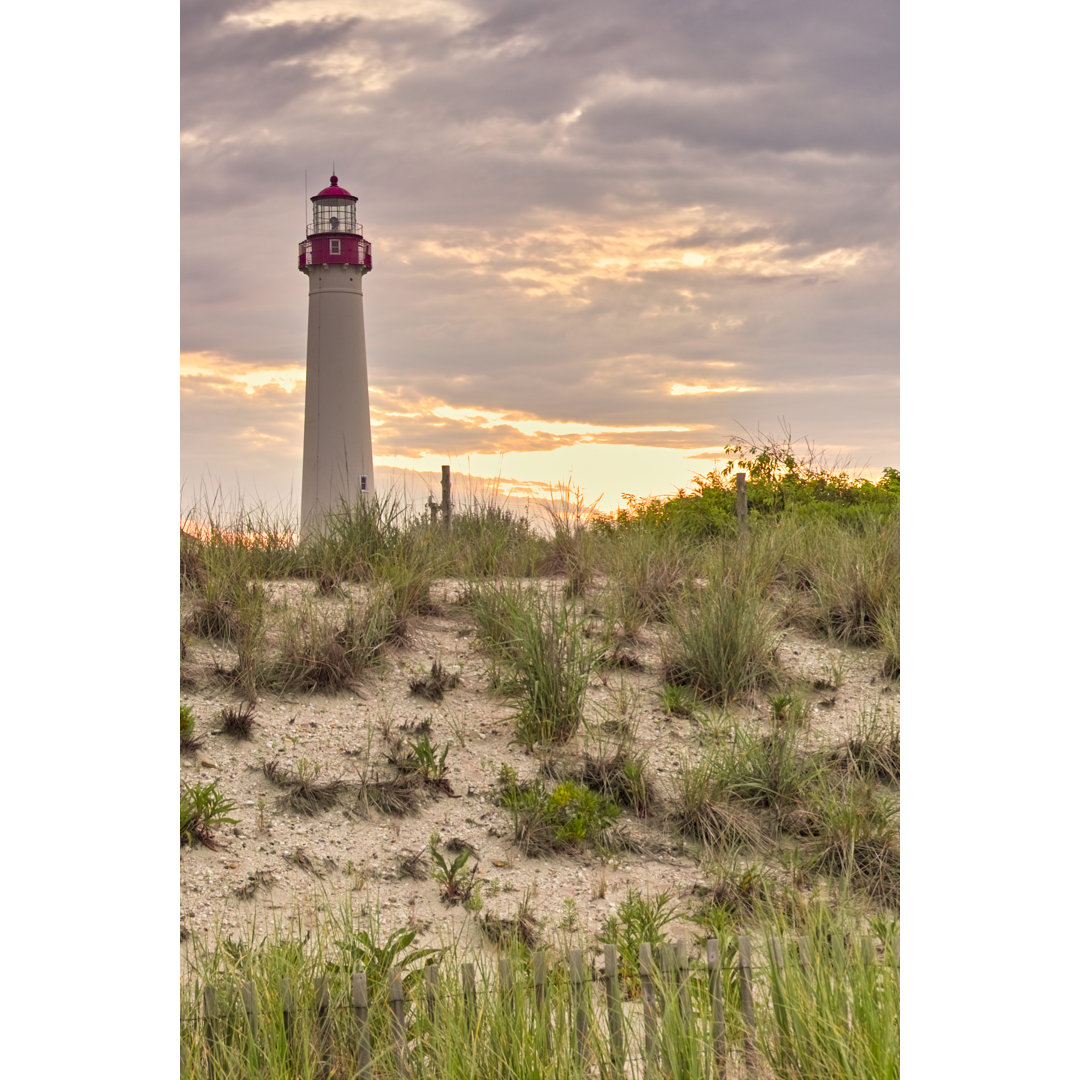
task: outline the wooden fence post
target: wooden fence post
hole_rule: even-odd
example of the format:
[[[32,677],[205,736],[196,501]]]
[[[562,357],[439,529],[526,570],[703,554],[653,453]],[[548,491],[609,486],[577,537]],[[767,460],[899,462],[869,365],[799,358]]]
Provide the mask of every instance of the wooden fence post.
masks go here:
[[[659,964],[662,977],[657,986],[659,1007],[661,1011],[673,1004],[675,1000],[675,987],[674,978],[675,964],[674,947],[670,944],[664,943],[659,948]]]
[[[392,976],[389,991],[389,998],[391,1010],[392,1030],[392,1043],[397,1070],[399,1076],[405,1076],[407,1072],[406,1051],[406,1038],[403,985],[400,970],[395,970]]]
[[[295,1008],[290,979],[284,976],[280,983],[280,990],[282,1002],[282,1010],[288,1060],[292,1061],[295,1054],[294,1040],[295,1036]]]
[[[717,1076],[722,1080],[726,1075],[726,1032],[724,975],[719,952],[719,941],[715,938],[709,938],[706,944],[712,1019],[712,1031],[713,1053]]]
[[[583,954],[581,949],[572,949],[569,954],[571,993],[574,1018],[576,1059],[579,1068],[584,1069],[587,1051],[587,1017],[584,999],[584,975]]]
[[[689,964],[687,946],[684,938],[676,942],[675,953],[678,985],[677,990],[680,1012],[684,1029],[688,1032],[692,1029],[693,1017],[689,989]]]
[[[658,1013],[656,996],[654,988],[654,973],[651,947],[648,942],[642,942],[639,949],[639,970],[644,1008],[645,1030],[645,1074],[648,1079],[656,1076],[656,1070]]]
[[[771,962],[772,992],[772,1003],[778,1027],[777,1039],[781,1061],[798,1067],[798,1057],[791,1037],[790,1016],[788,1004],[787,986],[785,980],[785,958],[783,942],[778,938],[770,937],[767,942]]]
[[[371,1080],[372,1072],[370,1028],[368,1009],[368,998],[367,979],[365,971],[352,972],[351,980],[353,1012],[356,1026],[358,1074],[359,1080]]]
[[[207,1075],[212,1080],[216,1073],[216,1059],[221,1039],[220,1022],[220,1011],[215,988],[208,985],[204,987],[203,998],[206,1034],[207,1056]]]
[[[321,976],[316,983],[316,1006],[317,1018],[316,1041],[316,1050],[318,1061],[317,1069],[320,1076],[325,1077],[329,1075],[331,1065],[332,1047],[329,983],[326,976]]]
[[[467,1022],[471,1027],[476,1014],[475,966],[471,963],[467,962],[461,965],[461,971]]]
[[[241,986],[241,995],[248,1026],[248,1034],[252,1044],[257,1044],[258,1021],[256,1000],[253,983],[249,980],[243,982]]]
[[[547,968],[546,957],[543,949],[536,949],[533,954],[532,960],[536,1007],[537,1027],[542,1034],[545,1051],[551,1051],[551,1035],[545,987]]]
[[[434,1026],[438,986],[438,969],[436,964],[428,964],[424,970],[425,1005],[429,1022]]]
[[[605,982],[609,1036],[611,1044],[611,1060],[617,1075],[623,1075],[625,1056],[625,1046],[617,954],[615,945],[610,943],[604,945],[605,969]]]
[[[746,473],[740,471],[736,476],[736,511],[740,535],[748,531],[748,520],[746,486]]]
[[[503,995],[504,999],[508,999],[512,992],[513,984],[512,971],[510,959],[505,956],[500,956],[498,960],[498,970],[500,994]]]
[[[450,469],[450,465],[443,465],[441,468],[441,477],[442,499],[441,507],[443,518],[443,526],[449,528],[451,520],[451,492]]]
[[[745,935],[738,935],[738,953],[740,1004],[743,1023],[743,1048],[747,1071],[752,1070],[756,1064],[755,1036],[756,1030],[752,992],[752,971],[749,938]]]

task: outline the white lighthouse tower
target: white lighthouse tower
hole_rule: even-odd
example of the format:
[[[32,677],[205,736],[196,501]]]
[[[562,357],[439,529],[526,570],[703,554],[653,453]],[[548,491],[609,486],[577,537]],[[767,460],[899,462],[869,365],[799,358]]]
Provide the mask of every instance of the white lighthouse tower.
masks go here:
[[[309,296],[301,520],[301,529],[317,528],[320,517],[373,492],[373,466],[362,292],[362,278],[372,267],[371,248],[355,218],[357,198],[338,185],[338,176],[331,176],[330,185],[311,198],[314,213],[299,251],[299,269],[309,280]]]

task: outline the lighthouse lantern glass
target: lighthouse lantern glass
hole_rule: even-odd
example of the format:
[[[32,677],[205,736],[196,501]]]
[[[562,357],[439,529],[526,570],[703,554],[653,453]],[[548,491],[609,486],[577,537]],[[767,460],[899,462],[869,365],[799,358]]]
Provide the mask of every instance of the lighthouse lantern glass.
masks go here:
[[[348,200],[327,200],[314,203],[314,212],[313,233],[355,233],[355,204]]]

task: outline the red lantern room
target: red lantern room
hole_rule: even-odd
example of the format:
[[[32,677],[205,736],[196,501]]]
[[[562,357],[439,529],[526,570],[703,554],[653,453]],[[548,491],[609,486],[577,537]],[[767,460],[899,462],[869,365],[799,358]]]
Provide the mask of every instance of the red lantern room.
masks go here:
[[[356,197],[338,185],[338,176],[330,177],[330,185],[311,198],[313,206],[313,220],[307,227],[307,239],[301,242],[299,248],[299,269],[306,273],[311,266],[336,264],[356,266],[362,274],[372,269],[371,244],[362,236],[362,227],[356,223]]]

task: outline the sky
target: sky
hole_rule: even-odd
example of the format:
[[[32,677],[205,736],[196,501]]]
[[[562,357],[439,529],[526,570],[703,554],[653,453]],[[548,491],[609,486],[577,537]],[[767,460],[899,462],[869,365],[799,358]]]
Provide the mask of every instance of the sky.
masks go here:
[[[354,196],[375,263],[363,286],[376,476],[402,469],[437,475],[442,462],[473,479],[498,477],[507,496],[569,483],[602,509],[617,507],[623,493],[667,495],[717,464],[733,434],[807,438],[824,459],[875,474],[899,461],[899,7],[860,0],[594,0],[586,4],[556,0],[182,0],[180,7],[181,121],[181,482],[186,493],[217,486],[262,504],[298,504],[302,448],[307,283],[295,266],[312,196],[336,174]]]

